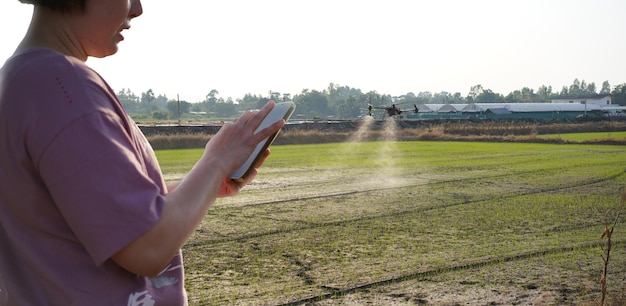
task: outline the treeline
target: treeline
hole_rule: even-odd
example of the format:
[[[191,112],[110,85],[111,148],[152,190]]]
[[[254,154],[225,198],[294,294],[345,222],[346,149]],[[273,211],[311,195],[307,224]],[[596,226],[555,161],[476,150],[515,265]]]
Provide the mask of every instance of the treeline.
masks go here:
[[[296,115],[309,119],[331,118],[348,119],[356,118],[365,114],[368,103],[374,105],[408,104],[409,108],[414,104],[496,103],[513,103],[548,102],[555,97],[572,96],[585,96],[601,94],[613,94],[613,104],[626,105],[626,84],[621,84],[612,88],[607,80],[598,88],[593,82],[589,83],[575,79],[570,86],[563,86],[560,91],[554,91],[551,86],[541,86],[536,90],[526,87],[504,95],[478,85],[472,86],[465,97],[458,92],[454,93],[445,92],[433,93],[424,91],[417,94],[410,92],[401,96],[393,96],[375,91],[363,92],[359,89],[332,83],[322,91],[305,89],[293,96],[271,91],[265,96],[248,94],[234,102],[232,98],[222,99],[217,90],[211,90],[202,101],[181,101],[161,95],[156,96],[152,89],[138,96],[129,89],[122,89],[117,94],[128,113],[136,120],[173,120],[195,118],[201,119],[214,118],[233,118],[243,111],[259,108],[270,100],[281,101],[293,101],[297,106]]]

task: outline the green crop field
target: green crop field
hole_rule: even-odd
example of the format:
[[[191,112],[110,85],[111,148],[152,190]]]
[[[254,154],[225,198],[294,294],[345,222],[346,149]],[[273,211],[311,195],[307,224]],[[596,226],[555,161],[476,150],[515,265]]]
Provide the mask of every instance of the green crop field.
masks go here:
[[[550,134],[541,135],[538,137],[547,138],[557,138],[569,141],[579,142],[593,140],[602,140],[606,139],[625,140],[626,138],[626,131],[621,131],[619,132],[604,132],[582,133],[572,133]]]
[[[626,147],[601,145],[453,142],[410,142],[381,141],[302,145],[276,145],[256,179],[237,197],[218,199],[184,250],[190,305],[274,305],[297,304],[332,305],[409,305],[422,304],[445,305],[526,305],[543,302],[549,305],[570,305],[599,300],[603,265],[600,238],[607,224],[611,224],[623,207],[620,200],[621,188],[626,185]],[[619,218],[613,236],[608,281],[609,297],[614,301],[622,295],[623,280],[626,276],[626,230],[624,219]],[[201,150],[156,151],[168,182],[180,179],[201,154]]]

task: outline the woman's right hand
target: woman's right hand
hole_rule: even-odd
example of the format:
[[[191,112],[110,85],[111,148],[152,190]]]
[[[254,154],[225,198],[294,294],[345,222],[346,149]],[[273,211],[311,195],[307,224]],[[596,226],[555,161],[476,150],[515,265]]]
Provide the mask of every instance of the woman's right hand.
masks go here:
[[[212,137],[205,147],[203,158],[218,163],[220,168],[224,171],[224,178],[243,164],[254,150],[259,142],[270,136],[284,126],[285,120],[279,120],[255,134],[256,130],[267,115],[271,111],[275,104],[272,100],[258,111],[248,111],[234,121],[224,124],[220,130]]]

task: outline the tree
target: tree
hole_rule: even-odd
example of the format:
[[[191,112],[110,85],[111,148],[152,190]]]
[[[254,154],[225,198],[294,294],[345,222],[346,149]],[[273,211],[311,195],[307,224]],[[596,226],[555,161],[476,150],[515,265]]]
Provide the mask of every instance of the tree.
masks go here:
[[[419,92],[416,98],[416,104],[424,104],[431,103],[433,98],[433,96],[431,92],[427,91],[423,92]]]
[[[577,79],[573,80],[573,84],[569,86],[568,90],[566,95],[573,96],[578,96],[595,95],[597,90],[595,83],[591,82],[592,83],[587,84],[585,80],[580,81]]]
[[[520,90],[515,90],[507,95],[504,99],[505,99],[505,102],[510,103],[517,103],[522,102],[521,95],[522,97],[522,95]]]
[[[216,97],[219,93],[217,90],[213,89],[206,95],[204,103],[208,105],[206,106],[210,107],[217,103],[217,97]]]
[[[337,88],[336,88],[335,84],[331,82],[328,87],[328,93],[330,97],[332,97],[336,95]]]
[[[152,103],[154,104],[160,109],[166,108],[167,106],[168,99],[167,96],[159,94],[153,101]]]
[[[258,104],[260,97],[247,93],[249,94],[245,94],[243,98],[239,100],[238,101],[238,110],[241,111],[245,111],[249,110],[256,109],[258,108]]]
[[[118,92],[117,96],[124,108],[129,114],[134,114],[138,113],[139,107],[139,98],[129,89],[124,89],[124,88]]]
[[[276,102],[280,102],[281,100],[281,93],[279,92],[274,91],[270,90],[269,93],[269,99],[274,101]]]
[[[216,116],[224,118],[227,117],[231,117],[235,115],[236,113],[236,108],[231,98],[230,100],[229,100],[225,102],[219,102],[214,105],[214,110],[216,114]]]
[[[494,93],[492,90],[488,89],[487,90],[483,90],[477,97],[476,95],[475,102],[478,103],[495,103],[504,102],[504,96],[503,98],[500,94]]]
[[[148,104],[152,103],[155,99],[155,97],[154,93],[152,89],[148,89],[148,91],[144,93],[142,93],[141,100],[142,103]]]
[[[362,115],[361,110],[364,104],[360,104],[356,96],[349,96],[345,101],[345,103],[338,105],[339,117],[348,119],[351,118],[355,118]]]
[[[180,101],[180,103],[177,101],[172,100],[167,102],[166,108],[170,114],[170,118],[178,118],[180,112],[181,116],[183,114],[189,113],[192,105],[189,102],[185,101]]]
[[[516,90],[508,94],[503,100],[504,102],[513,103],[524,103],[535,102],[538,98],[537,99],[537,94],[534,93],[533,89],[527,88],[529,87],[525,87],[521,89],[523,90]],[[478,101],[482,101],[482,99]]]
[[[443,91],[434,94],[428,91],[422,91],[417,94],[411,92],[394,97],[388,94],[383,94],[374,90],[364,93],[359,89],[332,83],[321,91],[304,88],[300,94],[291,95],[270,90],[268,98],[251,94],[247,94],[235,103],[232,98],[225,99],[218,97],[219,92],[213,88],[206,96],[205,100],[200,103],[192,103],[187,110],[184,102],[180,104],[187,112],[191,110],[199,112],[204,111],[217,114],[223,117],[229,117],[237,112],[260,108],[271,99],[278,102],[292,99],[298,107],[297,113],[305,115],[321,117],[332,116],[349,119],[357,117],[362,114],[368,103],[378,106],[389,105],[394,103],[419,104],[439,103],[444,104],[457,103],[488,102],[505,102],[509,103],[524,102],[546,102],[558,95],[565,96],[577,96],[594,95],[598,90],[594,82],[588,83],[584,80],[575,79],[571,85],[562,87],[560,91],[554,91],[551,86],[542,85],[536,90],[526,87],[511,92],[504,96],[478,84],[470,88],[470,92],[465,97],[458,92],[453,94]],[[156,96],[152,88],[138,97],[130,89],[123,89],[116,94],[128,113],[147,117],[152,116],[155,111],[167,110],[171,113],[173,118],[178,114],[164,94]],[[599,94],[614,94],[613,100],[615,104],[626,104],[624,91],[626,84],[617,85],[612,91],[608,81],[603,81]]]
[[[269,98],[265,98],[263,97],[258,99],[256,107],[253,109],[260,109],[271,100]]]
[[[310,92],[308,90],[304,90],[300,95],[298,95],[294,98],[294,102],[297,106],[299,113],[312,115],[310,116],[315,117],[324,117],[330,115],[329,110],[329,102],[327,96],[321,92],[314,90]]]
[[[147,89],[149,90],[141,94],[140,104],[139,106],[140,110],[137,111],[144,113],[145,114],[149,114],[155,111],[159,111],[159,106],[154,103],[156,99],[154,93],[152,89]]]
[[[597,94],[597,90],[596,86],[594,82],[592,82],[588,84],[586,88],[586,93],[593,95]]]
[[[575,96],[581,95],[582,91],[581,86],[581,82],[577,79],[575,79],[572,85],[571,84],[568,90],[568,95]]]
[[[550,100],[552,96],[552,87],[550,86],[541,85],[537,91],[537,98],[538,100],[534,102],[546,102]]]
[[[618,104],[624,106],[626,106],[626,83],[622,83],[624,84],[617,85],[611,93],[613,96],[613,104]]]
[[[611,87],[608,80],[603,82],[602,87],[600,91],[600,94],[607,94],[611,93]]]
[[[465,102],[465,100],[461,94],[460,92],[456,92],[453,96],[452,94],[452,99],[453,103],[461,103]]]
[[[168,117],[169,113],[165,110],[157,110],[159,111],[155,111],[152,113],[152,117],[157,120],[164,120],[168,119]]]
[[[483,85],[478,84],[471,87],[467,98],[468,102],[473,103],[471,102],[476,102],[476,100],[479,94],[481,94],[484,90],[482,86]]]

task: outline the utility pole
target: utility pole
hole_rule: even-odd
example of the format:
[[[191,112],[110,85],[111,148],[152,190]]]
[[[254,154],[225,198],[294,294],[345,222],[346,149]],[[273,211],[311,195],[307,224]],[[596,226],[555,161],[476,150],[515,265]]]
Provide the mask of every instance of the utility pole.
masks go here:
[[[178,126],[182,125],[181,124],[180,111],[180,103],[179,94],[177,94],[177,105],[178,121]]]

